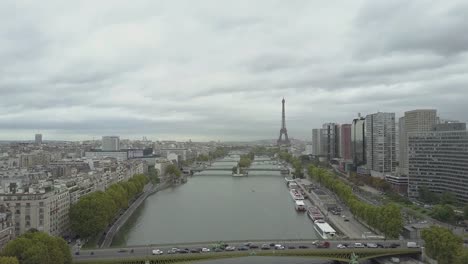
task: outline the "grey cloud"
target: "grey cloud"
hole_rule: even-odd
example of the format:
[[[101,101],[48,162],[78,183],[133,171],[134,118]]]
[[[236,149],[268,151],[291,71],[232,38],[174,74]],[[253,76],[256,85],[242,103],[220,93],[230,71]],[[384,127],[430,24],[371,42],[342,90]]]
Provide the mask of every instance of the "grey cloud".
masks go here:
[[[462,1],[438,2],[432,5],[425,1],[420,0],[408,2],[409,1],[368,1],[356,19],[356,23],[358,35],[355,36],[364,38],[364,45],[358,49],[360,55],[367,56],[371,53],[384,54],[395,52],[430,52],[446,56],[451,56],[468,51],[468,36],[465,31],[468,26],[466,18],[468,11],[468,4]]]

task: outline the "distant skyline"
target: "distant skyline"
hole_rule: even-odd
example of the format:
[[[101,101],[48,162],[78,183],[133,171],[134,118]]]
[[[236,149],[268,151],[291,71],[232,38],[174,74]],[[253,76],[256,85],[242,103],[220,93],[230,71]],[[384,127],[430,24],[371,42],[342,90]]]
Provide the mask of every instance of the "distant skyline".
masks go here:
[[[53,0],[34,2],[0,1],[0,140],[34,140],[34,134],[42,133],[44,140],[82,140],[99,139],[105,135],[118,135],[122,138],[138,139],[144,136],[151,140],[242,141],[278,138],[281,125],[281,98],[286,99],[286,124],[290,138],[310,140],[312,128],[317,128],[326,122],[349,123],[360,113],[395,112],[398,119],[406,111],[417,109],[436,109],[441,118],[467,122],[468,80],[468,40],[466,36],[468,5],[465,1],[401,1],[369,0],[365,1],[263,0],[250,1],[180,0],[92,1],[66,2]]]

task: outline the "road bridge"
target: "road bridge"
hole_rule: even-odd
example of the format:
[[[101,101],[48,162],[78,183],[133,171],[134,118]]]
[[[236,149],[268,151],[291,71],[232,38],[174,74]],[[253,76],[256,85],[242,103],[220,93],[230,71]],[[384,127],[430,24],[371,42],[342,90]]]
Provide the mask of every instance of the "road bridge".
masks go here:
[[[253,171],[279,171],[283,174],[289,174],[289,169],[284,167],[282,168],[247,168],[242,170],[248,172]],[[224,167],[226,168],[214,167],[210,167],[202,168],[204,167],[199,167],[197,168],[193,168],[189,169],[193,172],[210,171],[232,171],[232,168]]]
[[[183,263],[195,261],[252,256],[296,257],[330,260],[335,260],[345,262],[349,262],[351,254],[355,253],[359,258],[359,260],[368,260],[381,257],[397,257],[410,256],[418,258],[421,253],[421,248],[405,248],[406,241],[401,241],[395,240],[391,241],[377,240],[367,241],[365,242],[379,243],[387,247],[392,243],[399,243],[403,247],[393,248],[354,248],[338,249],[336,246],[340,243],[345,243],[352,244],[351,240],[334,241],[330,241],[330,248],[325,249],[313,247],[311,241],[299,240],[291,240],[283,241],[277,240],[275,241],[262,241],[257,243],[257,245],[273,243],[279,243],[289,248],[294,245],[296,249],[275,250],[272,248],[268,250],[263,250],[256,248],[252,248],[246,251],[229,251],[201,253],[174,254],[170,255],[166,252],[173,247],[182,248],[199,248],[204,247],[211,248],[218,242],[203,242],[189,243],[184,245],[178,244],[153,245],[119,248],[111,248],[91,250],[81,250],[79,255],[73,255],[75,263],[106,263],[133,264],[156,263]],[[161,249],[165,254],[158,256],[152,256],[152,250],[156,248]],[[226,242],[236,247],[242,246],[245,242],[232,242]],[[300,244],[310,247],[305,249],[299,249]]]

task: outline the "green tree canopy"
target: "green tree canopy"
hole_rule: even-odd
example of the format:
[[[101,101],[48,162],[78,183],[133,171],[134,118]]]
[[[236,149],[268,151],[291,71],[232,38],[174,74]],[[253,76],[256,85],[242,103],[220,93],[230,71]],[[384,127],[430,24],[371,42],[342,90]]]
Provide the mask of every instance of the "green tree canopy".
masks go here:
[[[424,240],[428,256],[438,261],[439,264],[453,264],[460,254],[462,249],[462,239],[452,233],[449,229],[435,226],[431,226],[431,227],[422,231],[422,237]]]
[[[17,258],[15,257],[0,257],[0,264],[19,264],[19,262]]]
[[[440,203],[443,204],[448,204],[452,205],[456,204],[457,200],[457,199],[454,193],[446,191],[447,192],[443,192],[440,196]]]
[[[464,219],[467,220],[468,220],[468,204],[466,205],[465,205],[463,209],[464,215]]]
[[[449,222],[454,221],[456,215],[453,209],[450,205],[446,204],[441,205],[439,204],[433,207],[431,214],[431,216],[438,220],[446,222],[446,221]]]
[[[14,257],[18,260],[20,264],[30,264],[28,263],[41,264],[57,263],[72,264],[72,259],[70,250],[66,242],[62,238],[50,236],[46,233],[35,231],[28,232],[9,242],[8,242],[2,252],[2,256]]]
[[[439,196],[435,193],[429,190],[430,189],[424,186],[420,186],[422,187],[418,187],[418,191],[419,199],[424,202],[427,203],[434,204],[439,202]]]
[[[181,172],[179,168],[174,164],[171,164],[166,167],[166,174],[172,176],[170,177],[175,177],[177,178],[181,176]]]

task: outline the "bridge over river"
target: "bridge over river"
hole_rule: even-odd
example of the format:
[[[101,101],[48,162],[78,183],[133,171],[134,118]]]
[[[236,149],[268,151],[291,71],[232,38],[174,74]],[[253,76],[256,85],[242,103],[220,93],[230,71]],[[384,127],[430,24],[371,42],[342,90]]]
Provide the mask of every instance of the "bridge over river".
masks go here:
[[[190,243],[186,245],[178,244],[154,245],[119,248],[113,248],[94,250],[81,250],[80,255],[74,255],[74,262],[85,263],[105,263],[134,264],[157,263],[183,263],[207,260],[213,260],[227,258],[233,258],[255,256],[294,257],[329,260],[335,260],[348,263],[353,253],[358,256],[359,260],[368,260],[383,257],[396,257],[411,256],[419,259],[421,252],[420,248],[405,248],[406,241],[372,241],[372,243],[378,243],[387,246],[393,243],[401,243],[403,247],[393,248],[352,248],[338,249],[336,245],[344,243],[352,244],[352,241],[330,241],[330,248],[315,248],[310,241],[291,241],[282,242],[274,241],[262,241],[257,243],[257,245],[273,243],[280,243],[287,248],[283,250],[276,250],[273,248],[267,250],[263,250],[258,248],[253,248],[243,251],[236,250],[246,242],[226,242],[231,245],[237,248],[233,251],[228,251],[201,253],[185,253],[167,254],[168,250],[174,247],[181,248],[202,248],[200,247],[212,248],[217,242],[195,243]],[[162,255],[152,255],[152,250],[157,248],[163,251]],[[309,247],[300,249],[300,245]],[[295,249],[290,249],[294,245]]]

